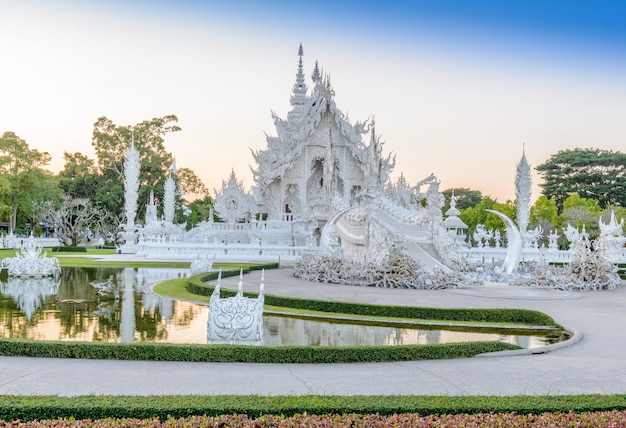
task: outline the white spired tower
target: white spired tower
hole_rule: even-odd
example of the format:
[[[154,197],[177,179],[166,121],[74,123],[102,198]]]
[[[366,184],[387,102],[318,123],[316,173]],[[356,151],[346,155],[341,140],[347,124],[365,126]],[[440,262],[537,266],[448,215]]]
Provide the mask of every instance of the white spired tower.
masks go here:
[[[140,163],[140,156],[134,144],[134,132],[133,130],[130,148],[125,155],[124,170],[125,211],[126,223],[123,228],[122,237],[123,243],[119,250],[123,253],[137,253],[137,248],[136,242],[137,240],[137,227],[135,224],[135,219],[137,207],[139,185]]]
[[[527,232],[529,217],[531,194],[531,187],[532,183],[531,174],[531,168],[525,156],[525,150],[524,147],[521,159],[517,165],[516,170],[515,184],[516,188],[517,214],[517,222],[518,228],[523,237],[526,232]]]

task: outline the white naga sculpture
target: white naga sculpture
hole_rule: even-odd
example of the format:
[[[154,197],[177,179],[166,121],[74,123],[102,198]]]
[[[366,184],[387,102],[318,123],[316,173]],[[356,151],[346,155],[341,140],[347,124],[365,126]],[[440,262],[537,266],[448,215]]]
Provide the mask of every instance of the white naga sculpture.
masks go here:
[[[237,293],[235,297],[225,298],[220,297],[221,274],[220,270],[216,287],[211,295],[207,337],[209,344],[219,343],[263,345],[263,320],[262,322],[264,299],[264,273],[263,271],[258,298],[243,297],[243,274],[241,270]]]
[[[22,248],[16,251],[16,257],[9,258],[5,258],[0,261],[0,270],[6,269],[10,277],[39,277],[58,276],[61,271],[59,260],[54,257],[47,257],[47,253],[41,247],[37,245],[33,235],[30,235]]]

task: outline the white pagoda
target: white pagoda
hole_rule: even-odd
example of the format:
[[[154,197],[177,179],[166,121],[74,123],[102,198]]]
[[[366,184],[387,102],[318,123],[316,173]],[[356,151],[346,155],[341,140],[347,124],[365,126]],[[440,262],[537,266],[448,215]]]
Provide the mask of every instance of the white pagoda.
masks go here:
[[[401,237],[410,243],[412,255],[421,259],[428,257],[430,266],[437,263],[428,255],[434,251],[433,238],[442,241],[435,246],[444,250],[449,239],[444,233],[439,239],[438,228],[443,231],[441,213],[443,197],[438,189],[440,182],[432,174],[412,187],[402,177],[396,185],[389,182],[389,174],[395,163],[395,157],[381,153],[383,144],[377,136],[373,117],[352,124],[335,102],[335,94],[328,76],[321,73],[316,61],[308,89],[303,68],[303,50],[300,44],[295,82],[291,96],[291,108],[285,119],[273,114],[277,135],[266,137],[266,148],[251,151],[256,165],[252,167],[255,184],[248,191],[232,170],[228,180],[223,180],[221,189],[215,189],[214,214],[222,221],[213,221],[213,216],[185,234],[180,240],[173,240],[162,234],[151,233],[147,224],[140,236],[138,254],[152,258],[170,258],[192,259],[208,254],[211,260],[298,260],[305,252],[335,253],[354,260],[378,260],[386,254],[390,245]],[[429,186],[425,193],[421,191],[421,186]],[[427,250],[414,248],[419,244]]]
[[[253,170],[256,187],[253,191],[260,210],[266,213],[269,220],[279,220],[295,218],[315,220],[321,228],[337,209],[355,205],[360,195],[365,191],[371,164],[377,164],[377,179],[379,191],[388,178],[388,174],[393,165],[392,157],[380,158],[380,150],[373,150],[373,146],[379,144],[374,132],[374,125],[367,120],[353,125],[337,106],[334,99],[335,94],[328,76],[321,75],[317,61],[312,76],[312,89],[309,96],[303,69],[303,50],[300,44],[298,68],[291,98],[292,108],[285,120],[273,115],[277,136],[267,136],[267,148],[252,152],[257,165]],[[369,146],[363,138],[370,134]]]

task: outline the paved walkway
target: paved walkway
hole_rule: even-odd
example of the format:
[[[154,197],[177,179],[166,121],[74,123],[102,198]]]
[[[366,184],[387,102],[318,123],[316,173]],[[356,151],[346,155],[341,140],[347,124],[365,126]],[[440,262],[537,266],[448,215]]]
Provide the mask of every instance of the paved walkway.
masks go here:
[[[290,268],[265,272],[265,293],[310,298],[385,304],[442,307],[497,307],[534,309],[549,313],[558,323],[583,333],[583,339],[574,345],[544,354],[532,355],[391,363],[301,364],[196,363],[117,361],[0,357],[0,394],[86,395],[91,394],[134,395],[167,394],[237,394],[290,395],[318,394],[331,395],[421,394],[436,395],[475,395],[626,393],[626,287],[613,291],[582,293],[559,293],[536,290],[512,291],[508,288],[492,287],[485,290],[432,291],[380,289],[311,283],[294,278]],[[258,290],[261,272],[254,272],[244,277],[245,289]],[[222,285],[236,288],[237,278],[226,278]]]

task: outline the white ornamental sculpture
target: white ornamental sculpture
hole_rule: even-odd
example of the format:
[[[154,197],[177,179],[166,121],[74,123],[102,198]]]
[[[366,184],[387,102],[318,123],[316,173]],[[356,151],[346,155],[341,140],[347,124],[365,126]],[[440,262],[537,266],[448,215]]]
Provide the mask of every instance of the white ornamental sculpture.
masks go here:
[[[237,293],[235,297],[225,298],[220,298],[221,270],[220,271],[217,284],[211,296],[207,338],[209,344],[220,343],[263,345],[263,320],[262,322],[264,299],[264,273],[263,271],[258,298],[243,297],[243,274],[241,270]]]
[[[604,223],[601,216],[599,220],[600,235],[596,244],[597,249],[603,252],[604,256],[615,262],[624,258],[624,244],[626,240],[623,234],[624,219],[621,219],[620,223],[617,222],[614,211],[611,211],[610,219],[608,223]]]
[[[122,233],[122,237],[123,243],[119,250],[124,253],[137,253],[137,248],[136,242],[137,238],[137,228],[134,222],[137,210],[139,185],[140,163],[139,153],[135,147],[134,142],[134,133],[133,133],[130,147],[125,155],[124,170],[125,213],[126,219],[126,224]]]
[[[506,275],[511,275],[517,271],[521,259],[522,251],[522,239],[519,231],[511,219],[503,213],[493,210],[485,210],[492,213],[499,217],[506,225],[507,241],[508,241],[507,252],[505,259],[502,265],[501,272]]]
[[[525,151],[523,151],[522,157],[517,165],[516,170],[515,184],[516,188],[517,221],[518,228],[523,237],[527,229],[529,221],[530,206],[531,200],[531,187],[532,183],[531,174],[531,167],[527,161],[525,154]]]
[[[164,194],[163,207],[164,221],[167,223],[172,224],[174,220],[175,210],[175,199],[176,187],[175,182],[173,176],[176,172],[176,166],[174,165],[170,171],[170,173],[167,178],[164,185]]]
[[[227,223],[235,223],[239,221],[247,219],[250,215],[250,204],[248,195],[243,191],[243,183],[237,180],[234,170],[232,170],[228,181],[222,180],[222,190],[215,190],[215,198],[214,209],[217,216]]]
[[[190,268],[190,275],[197,275],[202,273],[211,272],[213,269],[213,264],[215,260],[215,255],[204,252],[196,257],[191,263]]]
[[[16,257],[9,258],[5,258],[0,261],[0,270],[6,269],[10,277],[47,277],[52,276],[57,277],[61,271],[59,260],[54,257],[47,257],[46,251],[43,251],[42,247],[37,245],[32,233],[21,249],[16,252]]]

